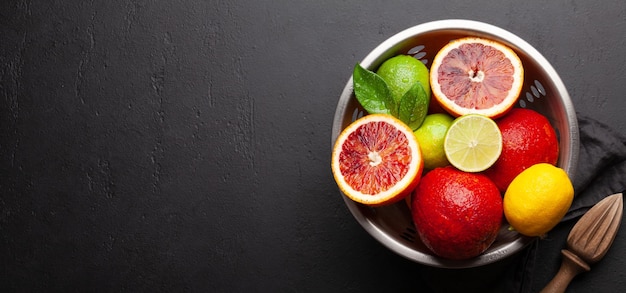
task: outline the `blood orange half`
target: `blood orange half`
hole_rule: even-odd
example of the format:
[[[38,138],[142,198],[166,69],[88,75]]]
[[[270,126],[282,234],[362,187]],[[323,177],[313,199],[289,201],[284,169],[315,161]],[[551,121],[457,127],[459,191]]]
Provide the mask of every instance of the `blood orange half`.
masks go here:
[[[524,73],[522,62],[513,50],[502,44],[491,40],[474,37],[467,37],[452,41],[443,47],[437,54],[433,60],[430,72],[430,81],[433,95],[438,103],[452,115],[457,116],[474,113],[484,115],[491,118],[496,118],[503,115],[512,108],[520,93],[523,85]]]
[[[418,143],[412,131],[406,124],[390,115],[382,114],[371,114],[363,117],[353,122],[340,133],[333,148],[331,167],[336,183],[345,195],[356,202],[372,206],[378,206],[395,203],[408,195],[418,184],[423,168],[423,161]]]

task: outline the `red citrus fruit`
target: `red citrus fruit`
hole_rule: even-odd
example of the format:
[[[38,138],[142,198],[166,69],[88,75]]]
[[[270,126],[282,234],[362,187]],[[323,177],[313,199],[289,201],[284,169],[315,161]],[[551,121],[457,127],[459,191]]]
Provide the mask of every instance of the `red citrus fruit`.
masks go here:
[[[503,216],[502,198],[495,184],[485,176],[479,173],[467,173],[449,166],[435,169],[423,176],[412,196],[413,200],[411,209],[414,223],[419,236],[423,243],[438,256],[451,259],[466,259],[474,257],[482,253],[491,245],[498,235]]]
[[[405,124],[393,116],[384,114],[371,114],[363,117],[353,122],[340,133],[333,148],[331,166],[336,183],[346,196],[357,202],[372,206],[378,206],[394,203],[406,197],[416,186],[420,179],[423,168],[423,162],[419,146],[412,130]]]
[[[496,118],[503,115],[512,108],[520,93],[523,85],[524,73],[522,62],[513,50],[502,44],[491,40],[474,37],[467,37],[452,41],[444,46],[436,55],[432,62],[430,73],[430,81],[433,95],[440,105],[452,115],[457,116],[474,113],[484,115],[491,118]]]
[[[554,165],[557,163],[559,152],[558,140],[554,129],[547,118],[534,110],[521,108],[514,108],[505,116],[495,121],[500,129],[502,136],[502,150],[499,158],[491,167],[483,172],[498,186],[500,191],[504,193],[511,182],[516,176],[529,167],[538,163],[548,163]]]

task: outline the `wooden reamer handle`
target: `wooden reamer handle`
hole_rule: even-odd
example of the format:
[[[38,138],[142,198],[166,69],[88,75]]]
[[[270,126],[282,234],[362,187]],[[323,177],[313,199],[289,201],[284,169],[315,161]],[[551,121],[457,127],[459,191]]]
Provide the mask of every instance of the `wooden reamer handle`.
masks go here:
[[[584,261],[573,253],[568,250],[564,249],[561,252],[563,256],[563,260],[560,268],[558,272],[555,276],[546,286],[540,293],[551,293],[564,292],[568,286],[571,280],[578,274],[582,272],[590,270],[590,266]]]

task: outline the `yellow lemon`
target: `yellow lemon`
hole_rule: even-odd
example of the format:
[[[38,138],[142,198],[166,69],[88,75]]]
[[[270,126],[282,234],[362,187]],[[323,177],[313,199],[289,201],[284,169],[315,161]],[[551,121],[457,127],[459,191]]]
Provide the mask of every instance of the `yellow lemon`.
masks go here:
[[[540,163],[531,166],[515,177],[507,189],[504,196],[503,203],[504,213],[507,220],[513,229],[522,234],[528,236],[542,236],[556,226],[564,216],[570,207],[574,196],[574,188],[566,172],[562,169],[547,163]]]

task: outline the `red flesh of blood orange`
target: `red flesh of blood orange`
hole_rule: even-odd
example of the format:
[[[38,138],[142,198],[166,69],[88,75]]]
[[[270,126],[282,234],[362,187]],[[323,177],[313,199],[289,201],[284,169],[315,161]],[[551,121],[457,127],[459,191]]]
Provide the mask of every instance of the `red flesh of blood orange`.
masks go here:
[[[402,199],[412,191],[419,181],[423,167],[423,162],[418,143],[411,129],[405,124],[392,116],[383,114],[371,114],[357,120],[344,129],[335,142],[332,155],[332,169],[334,177],[341,191],[348,197],[357,202],[373,206],[378,206],[394,203]]]
[[[439,51],[433,60],[430,72],[430,79],[433,95],[438,103],[447,111],[454,116],[459,116],[472,113],[484,115],[491,118],[500,117],[510,110],[517,100],[523,84],[524,73],[521,61],[514,51],[504,45],[494,41],[473,37],[467,37],[450,42]]]

